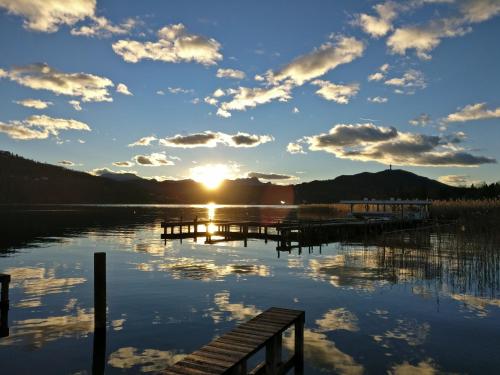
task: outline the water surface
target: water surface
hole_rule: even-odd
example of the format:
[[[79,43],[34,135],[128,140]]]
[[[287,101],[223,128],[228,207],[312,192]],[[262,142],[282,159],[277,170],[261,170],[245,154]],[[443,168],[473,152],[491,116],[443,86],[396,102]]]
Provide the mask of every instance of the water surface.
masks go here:
[[[204,218],[269,221],[302,218],[325,218],[339,215],[333,208],[301,209],[293,207],[117,206],[40,206],[1,210],[0,272],[11,274],[9,336],[0,338],[0,361],[3,374],[29,374],[40,369],[52,374],[91,374],[94,347],[93,326],[93,252],[106,251],[108,266],[108,330],[106,340],[106,373],[154,373],[271,306],[306,310],[305,349],[306,374],[419,373],[496,373],[500,364],[500,255],[498,243],[453,229],[421,233],[417,236],[395,235],[382,241],[371,239],[365,243],[333,243],[308,250],[276,253],[276,243],[250,240],[246,249],[240,241],[205,246],[204,239],[164,242],[160,238],[162,220]],[[294,347],[290,335],[284,341],[285,347]]]

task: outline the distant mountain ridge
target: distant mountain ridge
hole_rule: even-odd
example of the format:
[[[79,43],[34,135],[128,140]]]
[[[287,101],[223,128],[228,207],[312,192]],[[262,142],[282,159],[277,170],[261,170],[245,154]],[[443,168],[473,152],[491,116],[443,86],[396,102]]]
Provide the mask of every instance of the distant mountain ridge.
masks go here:
[[[155,203],[164,204],[173,203],[184,204],[206,203],[211,201],[223,204],[266,204],[333,203],[343,199],[384,198],[420,198],[443,199],[464,197],[475,198],[483,196],[496,197],[500,194],[499,184],[494,184],[481,190],[477,189],[455,187],[403,170],[387,170],[373,173],[365,172],[353,175],[343,175],[330,180],[314,181],[285,186],[262,182],[256,178],[245,178],[225,181],[218,189],[208,190],[201,184],[192,180],[166,181],[147,180],[130,173],[124,174],[107,174],[96,176],[62,167],[34,161],[0,150],[0,204],[68,203]]]

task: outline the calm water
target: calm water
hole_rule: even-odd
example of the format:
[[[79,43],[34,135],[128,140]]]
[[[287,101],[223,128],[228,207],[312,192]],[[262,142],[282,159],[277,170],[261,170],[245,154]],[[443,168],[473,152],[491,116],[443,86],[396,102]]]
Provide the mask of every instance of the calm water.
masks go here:
[[[423,233],[416,238],[396,238],[386,240],[385,246],[335,243],[308,251],[276,254],[276,243],[250,240],[247,249],[239,242],[211,245],[202,244],[204,239],[167,242],[160,240],[160,220],[212,216],[216,219],[261,219],[270,221],[282,218],[327,217],[335,213],[327,208],[312,212],[289,207],[99,207],[54,207],[1,211],[0,272],[12,275],[9,318],[10,335],[0,339],[0,374],[30,374],[34,371],[53,374],[91,374],[93,358],[93,252],[107,252],[109,324],[106,345],[106,373],[154,373],[270,306],[288,307],[306,310],[305,352],[306,374],[419,373],[497,373],[500,365],[500,246],[484,238],[469,238],[461,233]],[[292,348],[292,340],[288,336],[284,345]]]

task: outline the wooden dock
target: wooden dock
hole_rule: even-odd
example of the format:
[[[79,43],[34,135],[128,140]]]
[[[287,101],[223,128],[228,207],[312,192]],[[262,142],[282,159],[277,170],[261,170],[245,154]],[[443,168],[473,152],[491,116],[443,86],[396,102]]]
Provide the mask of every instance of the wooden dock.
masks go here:
[[[166,370],[161,374],[170,375],[227,374],[235,375],[252,374],[256,375],[265,374],[285,374],[294,367],[296,374],[303,374],[303,347],[305,311],[286,309],[273,307],[269,309],[250,320],[185,357],[185,358]],[[289,359],[282,361],[282,333],[293,325],[295,332],[294,353]],[[265,346],[265,360],[249,372],[247,368],[247,360]]]
[[[198,237],[204,237],[206,245],[229,241],[242,241],[246,248],[248,239],[269,240],[277,242],[277,251],[288,251],[297,248],[301,251],[302,247],[319,246],[330,242],[361,238],[372,235],[405,228],[412,228],[422,224],[426,220],[403,220],[396,218],[391,219],[375,217],[366,219],[350,218],[345,218],[317,221],[283,221],[277,222],[239,221],[222,221],[200,220],[185,221],[181,220],[161,223],[163,229],[162,240],[177,240],[192,239],[196,242]]]

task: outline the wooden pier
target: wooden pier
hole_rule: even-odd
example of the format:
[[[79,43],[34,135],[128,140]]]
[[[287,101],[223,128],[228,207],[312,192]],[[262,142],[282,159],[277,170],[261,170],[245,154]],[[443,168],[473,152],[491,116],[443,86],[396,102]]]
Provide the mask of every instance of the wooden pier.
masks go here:
[[[240,375],[252,374],[256,375],[265,374],[285,374],[294,367],[295,374],[303,374],[303,348],[305,311],[293,310],[273,307],[237,327],[231,331],[185,357],[185,358],[166,370],[161,374],[170,375],[223,374]],[[295,332],[294,353],[289,359],[282,361],[282,333],[293,325]],[[249,372],[247,366],[247,360],[265,346],[265,360]]]
[[[412,228],[420,225],[426,220],[422,219],[403,220],[399,218],[373,217],[361,219],[354,217],[318,221],[283,221],[277,222],[239,221],[219,221],[203,220],[181,221],[162,222],[163,233],[160,237],[164,240],[176,240],[193,239],[196,243],[199,236],[205,239],[205,244],[212,244],[229,241],[242,241],[245,248],[249,239],[269,240],[277,242],[277,251],[288,251],[297,248],[301,251],[302,247],[319,246],[331,242],[337,241],[354,240],[369,236],[381,234],[385,232],[406,228]]]

